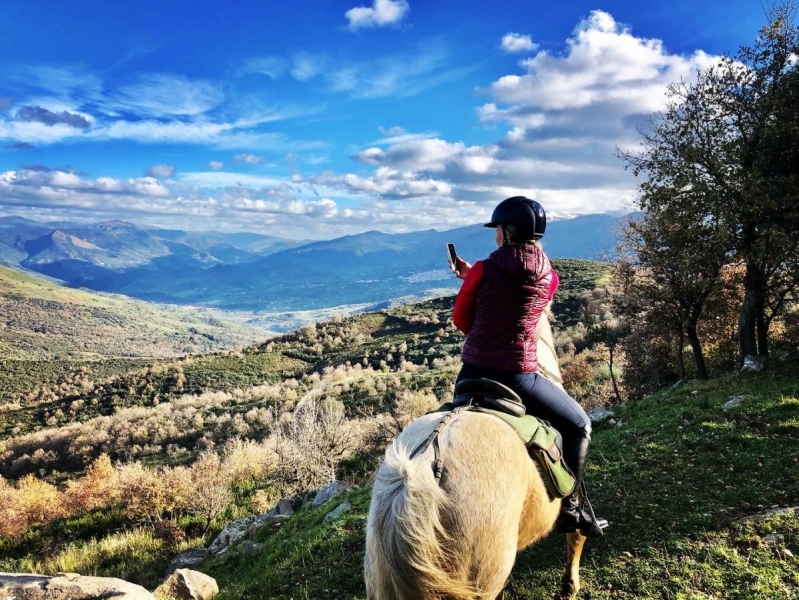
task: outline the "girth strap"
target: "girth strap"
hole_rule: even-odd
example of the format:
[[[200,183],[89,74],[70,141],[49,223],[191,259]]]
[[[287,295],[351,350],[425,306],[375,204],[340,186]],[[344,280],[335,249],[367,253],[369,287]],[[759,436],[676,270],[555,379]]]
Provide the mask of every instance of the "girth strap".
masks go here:
[[[436,482],[439,483],[443,473],[443,462],[440,457],[440,449],[438,439],[439,435],[458,413],[463,412],[463,408],[456,408],[452,411],[445,414],[431,433],[430,436],[411,453],[410,458],[412,459],[416,456],[425,452],[432,444],[434,451],[434,456],[433,471]]]

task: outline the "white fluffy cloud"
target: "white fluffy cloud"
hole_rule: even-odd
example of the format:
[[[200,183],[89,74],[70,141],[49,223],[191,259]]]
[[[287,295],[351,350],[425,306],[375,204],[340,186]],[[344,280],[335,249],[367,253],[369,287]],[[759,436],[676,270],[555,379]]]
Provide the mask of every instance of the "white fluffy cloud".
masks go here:
[[[508,104],[520,104],[543,111],[576,109],[599,104],[612,105],[620,115],[650,113],[664,106],[666,84],[682,79],[694,80],[697,68],[705,68],[714,62],[714,58],[699,50],[690,56],[668,54],[661,40],[634,37],[630,29],[617,23],[610,14],[595,9],[576,29],[572,37],[568,40],[565,54],[561,56],[542,51],[520,63],[526,72],[520,75],[514,74],[502,77],[491,85],[490,91],[498,101]]]
[[[363,28],[369,28],[378,27],[395,24],[401,21],[409,11],[410,7],[407,1],[403,0],[374,0],[372,7],[357,7],[349,10],[344,14],[349,24],[349,28],[354,31]]]
[[[146,171],[146,176],[157,178],[159,179],[172,177],[175,173],[175,167],[171,165],[165,164],[158,164],[149,168],[147,172]]]
[[[224,168],[224,163],[220,161],[214,160],[213,160],[209,162],[208,166],[212,171],[216,171],[220,170]]]
[[[537,44],[533,43],[530,36],[517,33],[508,33],[501,39],[501,46],[503,50],[509,53],[525,52],[534,50],[538,47]]]

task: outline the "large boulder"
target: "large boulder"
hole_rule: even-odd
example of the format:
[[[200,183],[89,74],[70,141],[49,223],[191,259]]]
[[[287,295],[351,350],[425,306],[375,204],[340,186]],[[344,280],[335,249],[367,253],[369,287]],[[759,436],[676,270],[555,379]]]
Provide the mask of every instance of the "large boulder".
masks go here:
[[[200,572],[187,569],[178,569],[154,591],[154,596],[159,599],[163,598],[171,600],[212,600],[219,592],[217,582],[211,577]]]
[[[69,573],[60,573],[52,577],[35,574],[22,574],[0,573],[0,598],[19,600],[96,600],[100,598],[112,598],[116,600],[154,600],[154,596],[143,587],[115,578],[92,577]]]

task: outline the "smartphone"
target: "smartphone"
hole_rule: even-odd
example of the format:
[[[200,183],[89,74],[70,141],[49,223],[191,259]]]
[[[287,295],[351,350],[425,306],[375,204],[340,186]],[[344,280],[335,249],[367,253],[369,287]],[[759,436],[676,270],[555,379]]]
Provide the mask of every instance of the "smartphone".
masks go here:
[[[457,254],[453,243],[446,243],[448,254],[448,260],[450,267],[453,271],[457,271]]]

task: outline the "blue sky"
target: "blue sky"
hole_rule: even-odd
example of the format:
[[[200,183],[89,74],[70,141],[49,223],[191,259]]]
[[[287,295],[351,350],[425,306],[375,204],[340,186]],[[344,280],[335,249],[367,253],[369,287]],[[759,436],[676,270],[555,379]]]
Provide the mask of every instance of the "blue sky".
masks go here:
[[[16,214],[42,220],[127,220],[146,225],[201,230],[247,230],[294,238],[328,238],[375,229],[391,232],[449,228],[484,221],[498,200],[519,193],[538,199],[552,216],[629,210],[633,206],[636,182],[613,155],[614,147],[633,147],[650,114],[664,106],[666,85],[712,64],[717,56],[753,42],[765,18],[758,0],[568,2],[441,0],[346,0],[285,3],[140,0],[133,4],[77,0],[63,2],[29,0],[6,4],[0,31],[0,215]]]

